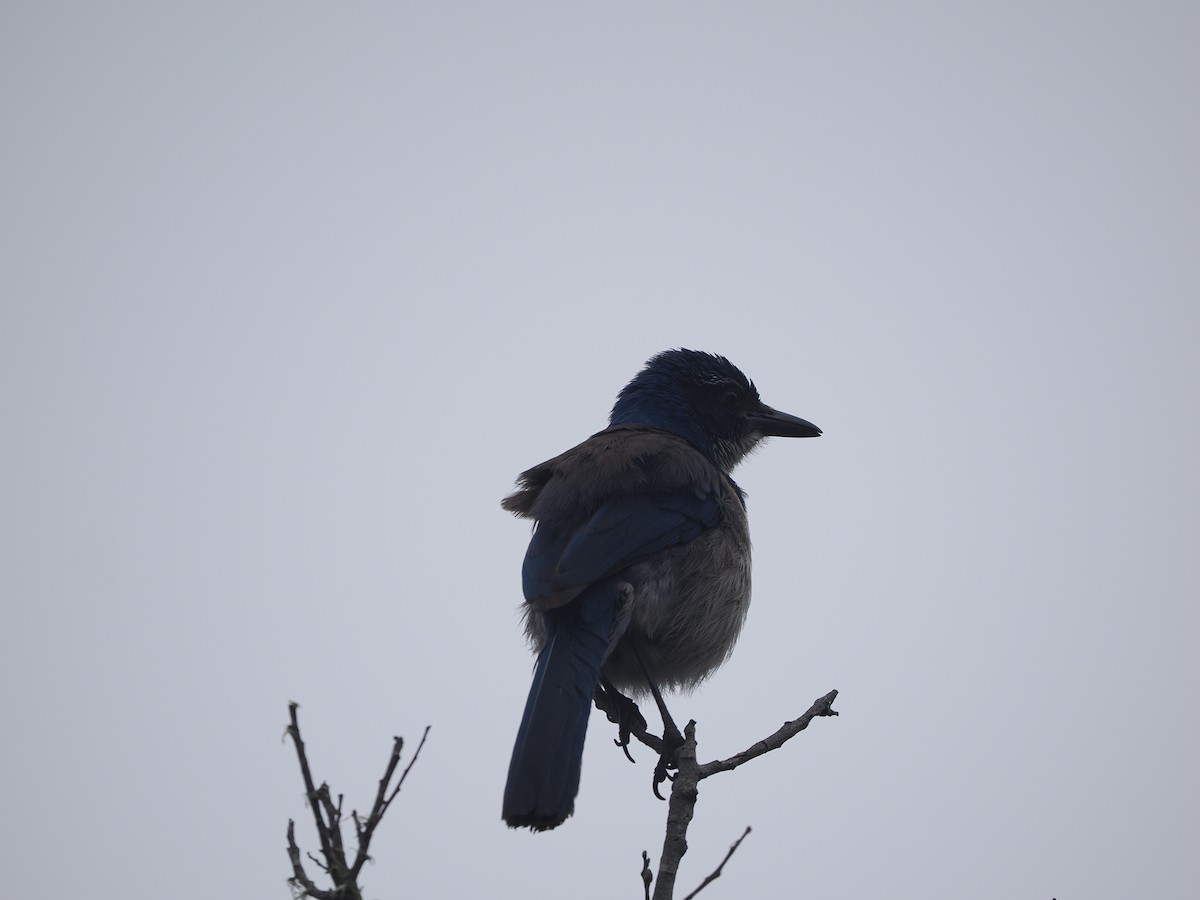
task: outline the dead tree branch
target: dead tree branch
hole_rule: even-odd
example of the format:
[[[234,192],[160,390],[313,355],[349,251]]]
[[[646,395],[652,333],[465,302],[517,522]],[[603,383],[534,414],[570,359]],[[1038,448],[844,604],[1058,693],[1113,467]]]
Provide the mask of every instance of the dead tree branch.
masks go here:
[[[319,888],[306,873],[295,836],[294,820],[289,820],[287,834],[287,848],[294,875],[289,881],[295,896],[313,898],[317,900],[363,900],[358,878],[369,857],[370,843],[384,815],[398,793],[423,748],[430,729],[426,727],[418,746],[396,782],[392,785],[405,741],[397,735],[393,740],[393,749],[369,813],[364,820],[355,809],[351,811],[357,846],[352,864],[349,860],[342,836],[343,796],[339,794],[335,805],[328,783],[316,786],[298,724],[298,703],[289,703],[290,722],[287,731],[296,749],[306,794],[317,831],[323,862],[310,854],[309,858],[324,870],[333,882],[332,889]]]
[[[834,690],[815,701],[808,711],[796,719],[785,723],[776,732],[734,756],[700,765],[697,761],[696,723],[690,720],[684,730],[684,743],[676,755],[677,770],[671,790],[663,849],[652,900],[672,900],[679,865],[687,849],[687,831],[694,814],[700,780],[722,772],[730,771],[755,758],[780,747],[805,729],[815,717],[839,715],[831,706],[839,693]],[[684,900],[689,900],[720,875],[724,866],[750,831],[749,827],[732,846],[718,867]]]
[[[729,860],[745,838],[750,834],[751,829],[748,825],[741,836],[732,844],[724,858],[714,871],[708,876],[704,880],[696,889],[685,897],[684,900],[692,900],[709,884],[721,876],[724,866]]]
[[[838,692],[834,690],[814,702],[810,709],[798,718],[785,723],[773,734],[743,751],[725,760],[708,762],[700,767],[699,778],[703,779],[720,772],[731,770],[759,756],[781,747],[789,740],[807,728],[813,718],[825,716],[837,716],[838,712],[831,709]]]

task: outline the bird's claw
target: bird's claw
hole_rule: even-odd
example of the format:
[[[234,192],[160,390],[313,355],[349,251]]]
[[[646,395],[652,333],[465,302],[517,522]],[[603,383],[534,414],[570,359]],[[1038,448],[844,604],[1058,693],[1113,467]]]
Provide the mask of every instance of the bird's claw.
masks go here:
[[[618,691],[600,686],[596,690],[595,701],[597,708],[604,712],[609,721],[618,725],[618,738],[614,740],[614,744],[622,749],[627,759],[632,763],[636,763],[629,750],[633,733],[643,734],[646,732],[647,724],[636,703]]]
[[[674,777],[669,770],[677,768],[676,755],[678,751],[684,744],[684,738],[672,721],[664,729],[661,752],[654,771],[652,789],[655,796],[662,801],[666,799],[659,791],[659,785],[667,781],[673,781]]]
[[[652,786],[652,790],[656,798],[664,801],[667,799],[659,792],[659,785],[667,781],[673,781],[674,777],[667,772],[666,768],[660,760],[660,764],[655,767],[654,780]]]

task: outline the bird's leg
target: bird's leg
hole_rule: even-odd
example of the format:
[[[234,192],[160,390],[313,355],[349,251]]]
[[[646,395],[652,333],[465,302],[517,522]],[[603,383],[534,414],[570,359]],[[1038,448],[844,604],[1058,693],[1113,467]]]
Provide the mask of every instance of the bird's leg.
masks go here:
[[[684,743],[683,736],[671,717],[658,687],[637,649],[636,643],[630,644],[663,720],[663,735],[659,758],[654,771],[653,782],[653,792],[660,800],[664,799],[659,792],[659,785],[669,779],[668,770],[676,765],[675,757],[678,750]]]
[[[594,701],[597,708],[606,714],[609,721],[618,724],[619,738],[613,742],[621,748],[630,762],[635,762],[629,751],[630,737],[635,734],[641,740],[648,743],[648,739],[655,739],[647,731],[647,724],[636,703],[616,689],[607,678],[602,677],[595,694]]]

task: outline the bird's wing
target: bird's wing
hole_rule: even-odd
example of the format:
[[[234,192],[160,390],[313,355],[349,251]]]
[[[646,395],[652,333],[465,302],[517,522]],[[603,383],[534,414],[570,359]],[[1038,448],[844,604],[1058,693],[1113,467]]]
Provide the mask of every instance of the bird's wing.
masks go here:
[[[585,521],[572,528],[557,528],[541,523],[535,531],[526,554],[522,572],[524,593],[528,602],[550,609],[568,601],[580,590],[666,548],[687,543],[719,523],[721,518],[720,498],[716,490],[693,488],[642,493],[611,499],[604,503]]]

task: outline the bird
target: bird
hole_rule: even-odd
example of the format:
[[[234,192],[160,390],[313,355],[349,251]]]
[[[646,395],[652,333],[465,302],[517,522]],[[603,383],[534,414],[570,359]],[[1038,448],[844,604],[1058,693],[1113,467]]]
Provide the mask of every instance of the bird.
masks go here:
[[[537,656],[531,686],[514,745],[501,809],[506,825],[538,832],[556,828],[574,813],[590,707],[600,685],[638,696],[661,689],[691,689],[705,680],[729,658],[747,615],[752,580],[745,493],[729,474],[766,437],[820,437],[817,425],[764,405],[753,382],[724,356],[682,348],[655,354],[617,396],[606,428],[569,450],[518,475],[517,490],[502,501],[502,508],[535,523],[522,567],[524,629]]]

